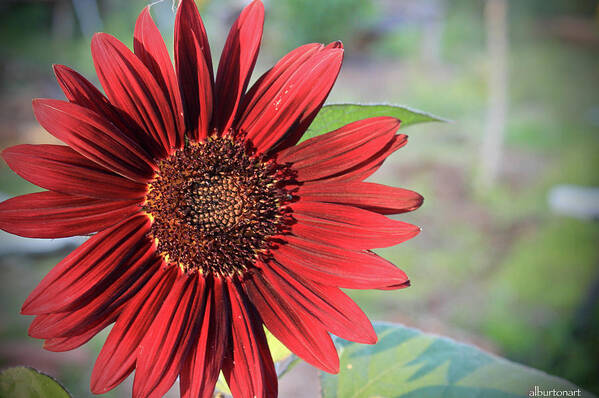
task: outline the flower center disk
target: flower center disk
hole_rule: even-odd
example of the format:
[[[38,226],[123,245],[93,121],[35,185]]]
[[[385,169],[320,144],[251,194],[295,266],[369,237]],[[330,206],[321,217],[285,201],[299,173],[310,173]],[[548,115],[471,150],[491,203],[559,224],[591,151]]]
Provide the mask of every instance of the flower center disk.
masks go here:
[[[285,230],[287,217],[282,207],[291,196],[284,187],[286,168],[260,156],[251,156],[245,144],[235,141],[228,137],[211,138],[199,143],[191,143],[158,163],[159,169],[155,178],[150,183],[143,209],[153,219],[150,236],[156,243],[158,251],[168,264],[175,264],[188,273],[197,272],[227,276],[243,272],[252,266],[257,259],[266,255],[269,244],[269,238]]]

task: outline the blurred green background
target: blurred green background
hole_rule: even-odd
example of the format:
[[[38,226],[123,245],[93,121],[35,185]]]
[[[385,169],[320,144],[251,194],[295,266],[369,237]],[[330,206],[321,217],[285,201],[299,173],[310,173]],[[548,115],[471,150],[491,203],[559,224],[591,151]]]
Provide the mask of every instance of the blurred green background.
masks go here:
[[[597,1],[555,0],[273,0],[265,1],[267,12],[264,39],[255,77],[296,46],[306,42],[343,40],[346,50],[344,67],[328,102],[384,102],[405,104],[452,119],[454,123],[413,126],[404,132],[410,135],[410,144],[391,157],[373,180],[418,191],[426,198],[419,211],[399,218],[422,226],[423,232],[416,239],[380,252],[407,272],[414,285],[407,290],[351,292],[372,319],[395,321],[477,345],[489,351],[567,379],[599,394],[599,226],[596,213],[573,216],[585,201],[580,195],[558,196],[555,188],[564,184],[582,187],[599,187],[599,21]],[[54,142],[36,123],[29,104],[33,97],[64,98],[52,76],[52,62],[72,66],[97,83],[88,47],[92,32],[99,30],[113,34],[131,47],[135,18],[147,1],[92,0],[1,1],[0,6],[0,149],[18,143]],[[0,367],[16,364],[32,365],[60,379],[76,397],[88,396],[91,368],[106,333],[76,351],[56,354],[41,350],[42,342],[26,336],[30,318],[19,315],[21,303],[46,272],[71,249],[70,242],[20,243],[5,235],[0,235]],[[198,1],[215,54],[220,52],[229,27],[245,1]],[[9,196],[37,190],[10,171],[4,163],[0,167],[0,193]],[[171,48],[174,17],[172,1],[163,1],[151,9]],[[123,386],[107,396],[127,396],[130,386]],[[490,130],[503,139],[489,142]]]

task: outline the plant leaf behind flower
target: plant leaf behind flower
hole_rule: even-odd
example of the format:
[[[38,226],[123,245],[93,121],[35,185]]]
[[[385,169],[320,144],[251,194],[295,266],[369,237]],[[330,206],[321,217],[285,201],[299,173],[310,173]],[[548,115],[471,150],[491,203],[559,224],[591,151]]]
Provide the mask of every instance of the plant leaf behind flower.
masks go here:
[[[401,130],[413,124],[428,122],[448,122],[449,120],[422,111],[416,110],[406,106],[382,104],[330,104],[324,106],[319,112],[302,139],[305,140],[336,129],[352,122],[370,117],[385,116],[394,117],[401,120]]]
[[[348,398],[382,397],[405,398],[481,398],[510,398],[534,396],[535,386],[541,391],[554,390],[572,392],[561,396],[593,397],[590,393],[584,391],[567,381],[484,352],[473,346],[456,342],[447,338],[424,333],[401,325],[388,323],[374,323],[379,340],[376,345],[365,346],[336,338],[335,342],[340,356],[340,372],[336,375],[321,372],[320,378],[323,398],[341,397]]]
[[[20,366],[4,369],[0,374],[0,397],[37,398],[71,398],[70,394],[53,378],[38,371],[32,368]]]

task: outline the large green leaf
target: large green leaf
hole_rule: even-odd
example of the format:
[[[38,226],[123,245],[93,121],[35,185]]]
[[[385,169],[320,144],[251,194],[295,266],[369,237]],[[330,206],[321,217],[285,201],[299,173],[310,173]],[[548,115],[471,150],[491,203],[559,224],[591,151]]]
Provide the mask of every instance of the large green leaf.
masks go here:
[[[401,129],[413,124],[428,122],[446,122],[447,120],[440,117],[404,106],[379,104],[330,104],[323,107],[319,112],[306,133],[301,139],[304,140],[331,131],[351,122],[371,117],[384,116],[388,116],[397,118],[401,120]]]
[[[581,392],[576,396],[593,397],[567,381],[486,353],[474,347],[398,325],[385,323],[379,323],[374,326],[380,339],[376,345],[363,345],[335,339],[340,355],[340,371],[338,375],[321,373],[323,398],[511,398],[535,396],[528,394],[537,387],[541,391],[551,390]]]
[[[70,398],[68,392],[55,380],[49,376],[41,373],[34,369],[26,367],[14,367],[3,370],[0,374],[0,397],[23,398]]]

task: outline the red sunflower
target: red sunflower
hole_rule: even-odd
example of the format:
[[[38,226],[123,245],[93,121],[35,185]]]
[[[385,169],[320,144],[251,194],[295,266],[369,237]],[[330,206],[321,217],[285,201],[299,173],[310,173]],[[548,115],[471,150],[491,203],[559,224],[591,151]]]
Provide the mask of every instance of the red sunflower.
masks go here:
[[[28,334],[45,340],[45,349],[63,352],[82,345],[109,324],[114,324],[96,362],[91,379],[91,391],[99,394],[116,387],[135,369],[133,397],[160,397],[180,378],[181,397],[210,397],[221,370],[235,397],[276,397],[277,379],[263,326],[299,357],[328,372],[338,372],[339,360],[329,333],[360,343],[375,343],[377,337],[366,315],[339,289],[397,289],[410,285],[405,273],[369,250],[394,245],[415,236],[420,228],[385,217],[419,208],[423,198],[415,192],[362,181],[378,169],[388,155],[406,144],[406,135],[395,135],[401,121],[385,116],[358,121],[297,144],[321,107],[338,75],[343,55],[342,43],[304,45],[285,56],[246,92],[261,40],[264,11],[261,1],[251,2],[234,24],[227,39],[215,78],[205,30],[193,0],[182,0],[177,12],[175,27],[175,69],[147,7],[136,22],[133,53],[114,37],[101,33],[94,36],[90,49],[106,97],[81,75],[65,66],[55,66],[56,77],[68,100],[38,99],[33,102],[34,115],[45,129],[68,145],[20,145],[4,150],[4,159],[17,174],[48,191],[15,197],[0,204],[0,229],[26,237],[53,238],[96,233],[55,267],[24,302],[22,314],[36,315]]]

